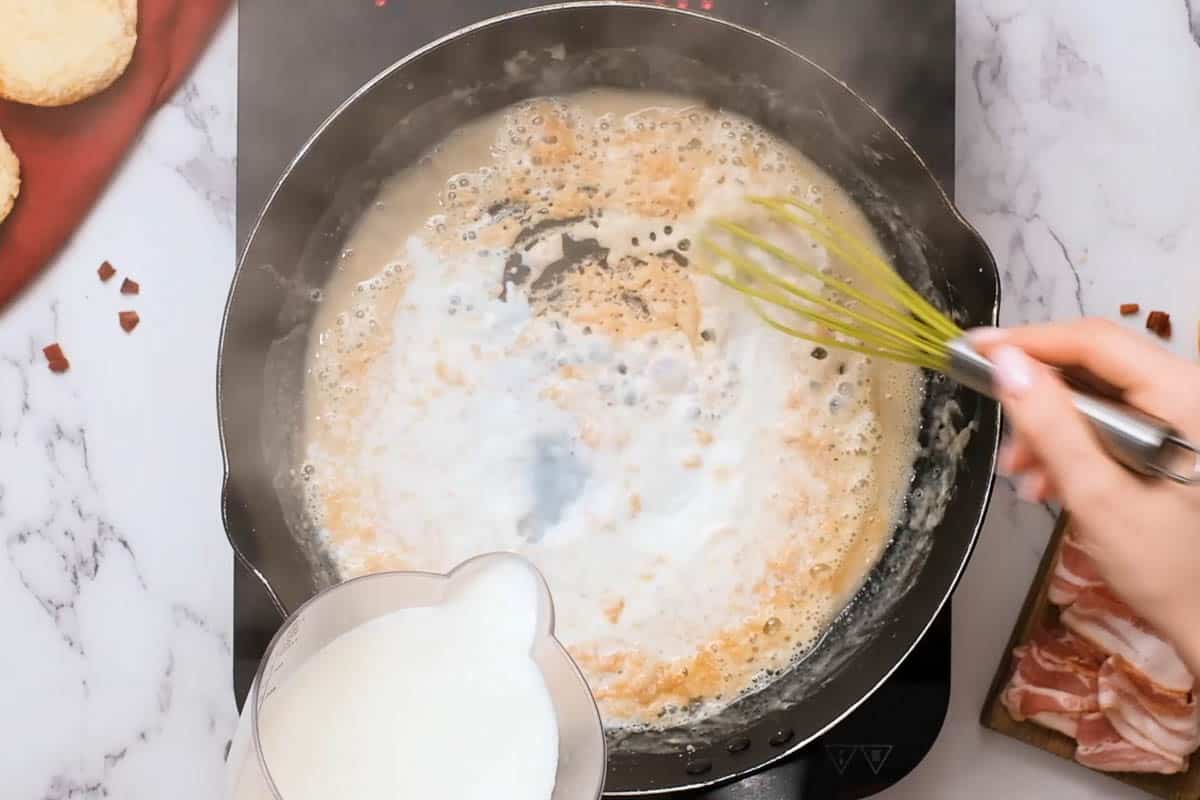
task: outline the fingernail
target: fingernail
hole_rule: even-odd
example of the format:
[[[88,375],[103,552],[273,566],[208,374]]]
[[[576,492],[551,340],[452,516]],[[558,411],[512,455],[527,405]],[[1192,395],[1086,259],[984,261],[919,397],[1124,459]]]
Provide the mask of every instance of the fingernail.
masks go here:
[[[1027,355],[1017,348],[1010,346],[1003,346],[993,354],[992,359],[995,368],[997,381],[1002,392],[1014,395],[1023,394],[1031,388],[1033,383],[1033,367],[1032,362]]]
[[[980,327],[972,329],[967,332],[967,337],[972,344],[977,345],[985,345],[995,343],[1001,341],[1005,335],[1005,330],[995,327]]]

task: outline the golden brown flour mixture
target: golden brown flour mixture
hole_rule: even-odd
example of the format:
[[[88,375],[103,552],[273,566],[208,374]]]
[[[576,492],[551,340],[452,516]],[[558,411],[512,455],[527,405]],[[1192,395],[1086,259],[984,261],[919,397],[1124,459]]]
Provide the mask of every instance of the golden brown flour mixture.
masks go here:
[[[699,235],[712,216],[746,215],[746,193],[790,193],[816,203],[864,241],[875,242],[871,230],[849,199],[814,165],[746,120],[669,97],[597,90],[566,98],[529,101],[464,128],[387,186],[353,234],[326,295],[310,347],[306,442],[310,513],[324,533],[323,545],[346,577],[383,569],[446,570],[474,554],[497,550],[521,551],[541,567],[555,595],[559,635],[586,671],[609,726],[671,724],[713,712],[768,679],[814,640],[861,582],[886,543],[909,480],[915,448],[919,387],[916,371],[843,353],[827,353],[769,329],[733,294],[696,270]],[[782,243],[830,268],[825,250],[794,232]]]

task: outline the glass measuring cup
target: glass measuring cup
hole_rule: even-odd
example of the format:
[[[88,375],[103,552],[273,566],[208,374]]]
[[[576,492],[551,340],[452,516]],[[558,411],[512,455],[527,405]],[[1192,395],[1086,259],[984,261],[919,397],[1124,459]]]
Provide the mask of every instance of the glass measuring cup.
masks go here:
[[[563,646],[553,637],[553,605],[548,587],[537,569],[523,557],[508,553],[492,553],[469,559],[447,574],[416,572],[384,572],[353,579],[325,590],[297,609],[277,632],[266,651],[248,695],[227,760],[227,797],[231,800],[286,800],[277,789],[260,740],[259,718],[274,693],[294,671],[335,638],[377,617],[406,608],[436,606],[447,600],[457,581],[466,580],[501,559],[519,563],[535,575],[538,588],[537,632],[531,653],[543,676],[553,704],[558,728],[558,763],[552,800],[594,800],[602,795],[606,764],[606,749],[600,717],[585,679]],[[466,741],[462,744],[464,757],[471,747],[488,747],[488,743]]]

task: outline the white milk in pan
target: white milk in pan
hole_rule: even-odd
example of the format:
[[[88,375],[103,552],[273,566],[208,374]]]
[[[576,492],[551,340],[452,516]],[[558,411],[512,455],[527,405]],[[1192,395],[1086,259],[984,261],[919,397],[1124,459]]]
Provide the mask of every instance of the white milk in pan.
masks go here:
[[[464,580],[444,604],[393,611],[343,633],[302,663],[263,699],[258,726],[263,756],[282,800],[394,800],[401,797],[429,800],[549,800],[554,789],[559,749],[556,714],[546,682],[530,651],[537,635],[539,592],[535,573],[518,563],[501,559]],[[270,795],[250,763],[242,772],[234,797],[238,800],[270,800]],[[246,747],[242,732],[235,756],[241,757]]]
[[[596,90],[559,100],[533,100],[459,130],[418,165],[390,181],[353,233],[325,296],[309,352],[305,478],[311,515],[324,534],[320,543],[345,577],[396,568],[442,571],[481,551],[513,550],[533,560],[549,581],[558,611],[558,633],[587,675],[609,726],[667,724],[710,713],[764,682],[812,642],[861,583],[888,539],[911,476],[921,386],[917,370],[814,347],[771,330],[733,293],[699,273],[699,238],[709,218],[747,214],[746,193],[791,194],[816,203],[860,240],[876,241],[860,210],[807,159],[740,117],[660,96]],[[772,235],[819,266],[831,266],[822,247],[793,231]]]

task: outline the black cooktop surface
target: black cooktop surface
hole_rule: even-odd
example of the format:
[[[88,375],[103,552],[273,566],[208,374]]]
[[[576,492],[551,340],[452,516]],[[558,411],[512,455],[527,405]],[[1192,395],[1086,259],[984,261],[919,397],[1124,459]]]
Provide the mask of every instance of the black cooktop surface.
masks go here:
[[[475,21],[540,3],[511,0],[450,0],[438,3],[400,0],[257,0],[239,6],[237,230],[239,250],[280,173],[322,120],[362,83],[418,46]],[[813,59],[854,88],[906,135],[944,186],[953,187],[955,35],[954,0],[670,0],[657,3],[699,10],[765,32]],[[732,784],[692,796],[713,800],[867,797],[900,780],[925,756],[939,732],[948,704],[950,685],[950,611],[949,606],[903,665],[871,698],[830,731],[780,765]],[[234,683],[240,706],[262,653],[282,620],[257,583],[235,566],[234,629]]]

